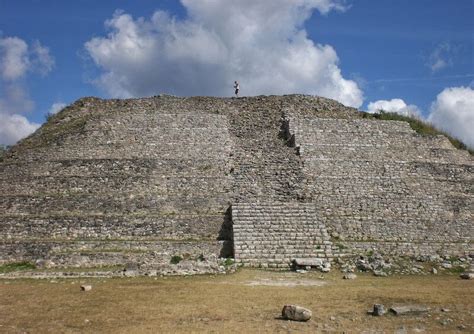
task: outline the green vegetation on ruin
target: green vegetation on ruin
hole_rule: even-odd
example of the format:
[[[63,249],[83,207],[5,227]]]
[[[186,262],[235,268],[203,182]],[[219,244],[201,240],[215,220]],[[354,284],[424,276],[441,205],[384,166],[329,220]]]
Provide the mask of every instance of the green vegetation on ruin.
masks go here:
[[[362,117],[365,118],[383,120],[388,120],[403,121],[409,123],[410,127],[419,134],[425,136],[433,136],[442,135],[448,138],[452,145],[458,149],[464,150],[468,151],[471,155],[474,155],[474,150],[468,148],[464,143],[457,139],[442,131],[437,129],[430,124],[419,119],[413,117],[405,116],[395,113],[391,112],[386,112],[382,110],[378,113],[373,114],[369,113],[362,113]]]
[[[24,261],[20,262],[9,263],[1,265],[0,266],[0,274],[3,273],[7,273],[17,271],[28,270],[32,270],[36,268],[34,264],[33,264],[29,262]]]

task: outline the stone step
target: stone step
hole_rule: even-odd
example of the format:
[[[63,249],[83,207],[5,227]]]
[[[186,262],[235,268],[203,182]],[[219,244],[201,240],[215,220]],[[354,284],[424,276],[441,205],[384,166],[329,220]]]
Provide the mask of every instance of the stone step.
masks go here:
[[[14,217],[0,216],[0,236],[3,240],[10,239],[33,238],[101,238],[106,239],[127,238],[155,238],[178,239],[199,239],[206,238],[217,239],[223,227],[223,214],[205,215],[183,215],[170,214],[159,216],[148,216],[140,217],[123,215],[105,216],[94,216],[90,215],[76,216],[52,216],[46,217],[36,216],[20,216]]]
[[[281,202],[257,202],[255,203],[236,203],[232,205],[232,214],[234,238],[234,254],[240,263],[251,266],[257,264],[267,266],[288,266],[292,258],[310,256],[327,257],[332,255],[332,244],[324,224],[317,219],[316,208],[313,203]]]

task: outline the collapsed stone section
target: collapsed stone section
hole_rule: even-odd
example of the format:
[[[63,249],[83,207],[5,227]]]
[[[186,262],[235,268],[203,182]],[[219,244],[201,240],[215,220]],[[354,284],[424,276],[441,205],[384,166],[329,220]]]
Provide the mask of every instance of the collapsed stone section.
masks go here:
[[[336,255],[337,249],[333,245],[324,224],[319,218],[315,207],[313,203],[258,202],[256,203],[237,203],[232,205],[232,219],[233,223],[235,258],[236,262],[247,266],[269,268],[289,269],[295,259],[331,259]]]
[[[472,251],[472,240],[474,235],[473,214],[473,176],[474,166],[472,158],[467,152],[456,150],[444,136],[424,137],[417,134],[404,122],[355,119],[354,120],[290,117],[288,131],[304,162],[304,173],[308,179],[304,192],[315,203],[319,218],[327,227],[333,239],[358,254],[374,249],[394,255],[467,254]]]

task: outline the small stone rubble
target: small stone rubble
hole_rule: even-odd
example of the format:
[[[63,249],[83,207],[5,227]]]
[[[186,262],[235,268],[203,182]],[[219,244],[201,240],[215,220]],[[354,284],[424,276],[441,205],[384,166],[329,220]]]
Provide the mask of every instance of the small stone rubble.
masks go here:
[[[395,274],[398,275],[405,275],[416,274],[421,275],[436,274],[439,272],[457,272],[470,269],[474,266],[474,256],[456,257],[441,257],[437,255],[428,256],[408,257],[402,258],[398,256],[394,256],[389,254],[381,255],[383,254],[370,250],[366,256],[360,256],[336,260],[338,268],[345,273],[352,273],[357,271],[362,272],[370,272],[377,276],[383,276]]]

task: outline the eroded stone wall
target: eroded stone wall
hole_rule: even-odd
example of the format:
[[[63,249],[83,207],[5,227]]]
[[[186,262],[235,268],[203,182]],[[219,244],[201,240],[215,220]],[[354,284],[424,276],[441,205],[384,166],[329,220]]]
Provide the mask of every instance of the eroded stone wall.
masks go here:
[[[196,259],[221,256],[226,238],[230,237],[221,233],[232,194],[230,173],[232,142],[229,135],[226,116],[183,109],[178,113],[157,113],[145,104],[126,113],[118,109],[103,110],[103,105],[98,101],[57,119],[57,124],[34,140],[20,144],[0,166],[0,209],[1,261],[48,259],[61,266],[75,265],[79,262],[87,266],[124,263],[133,260],[139,262],[168,261],[174,255]],[[79,129],[73,128],[59,136],[53,131],[74,122],[74,118],[85,117]],[[92,245],[103,244],[100,248],[85,249],[77,245]],[[53,137],[52,142],[43,142],[48,135]],[[130,248],[131,243],[137,244],[138,250]]]
[[[241,264],[286,269],[293,258],[325,258],[361,254],[373,249],[401,255],[413,255],[437,253],[455,255],[472,252],[473,226],[473,159],[467,152],[454,149],[445,137],[424,137],[417,134],[404,122],[367,120],[356,110],[324,98],[291,95],[241,98],[216,98],[204,97],[182,98],[167,96],[122,100],[81,99],[53,117],[34,134],[8,151],[0,162],[0,262],[47,259],[59,266],[93,266],[134,262],[155,266],[168,263],[173,256],[201,260],[234,255]]]
[[[304,162],[304,173],[308,179],[304,192],[316,205],[319,217],[329,230],[333,240],[357,253],[362,253],[368,249],[376,249],[388,254],[415,255],[435,253],[446,254],[467,254],[472,251],[472,239],[474,235],[473,213],[474,205],[473,181],[474,162],[468,152],[456,150],[444,136],[424,137],[417,134],[405,122],[356,119],[351,120],[295,117],[290,117],[288,131]]]

